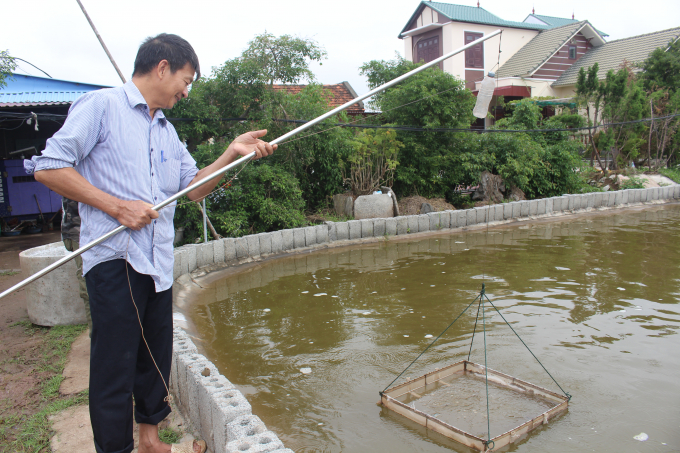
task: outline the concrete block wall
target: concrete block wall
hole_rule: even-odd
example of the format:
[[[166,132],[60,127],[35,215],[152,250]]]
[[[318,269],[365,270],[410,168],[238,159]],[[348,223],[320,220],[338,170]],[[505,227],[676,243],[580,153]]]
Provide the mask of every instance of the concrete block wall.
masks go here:
[[[241,392],[235,388],[233,384],[226,379],[208,359],[201,355],[188,335],[181,328],[175,327],[173,334],[173,353],[170,380],[170,387],[173,398],[173,406],[179,409],[188,419],[191,425],[214,453],[250,453],[263,452],[292,453],[291,449],[285,449],[282,443],[274,433],[268,430],[262,421],[252,414],[251,406]]]
[[[237,238],[227,238],[201,244],[187,245],[174,249],[175,261],[173,272],[175,279],[207,265],[273,256],[298,249],[320,248],[330,243],[439,231],[502,222],[508,222],[522,218],[529,219],[569,213],[638,205],[642,203],[665,202],[680,199],[680,184],[666,187],[568,195],[552,198],[505,203],[465,210],[435,212],[427,214],[378,219],[353,220],[253,235]],[[268,429],[257,416],[253,415],[248,401],[216,368],[209,360],[199,353],[188,335],[180,328],[175,328],[170,386],[176,404],[214,453],[253,452],[271,451],[280,453],[293,451],[284,448],[278,437]]]

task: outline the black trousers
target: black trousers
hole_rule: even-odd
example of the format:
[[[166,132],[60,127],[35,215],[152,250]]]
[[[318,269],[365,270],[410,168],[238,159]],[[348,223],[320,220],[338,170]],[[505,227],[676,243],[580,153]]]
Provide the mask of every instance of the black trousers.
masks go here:
[[[156,293],[152,277],[136,272],[125,260],[117,259],[98,264],[86,274],[87,289],[89,293],[92,319],[89,397],[90,416],[93,430],[95,446],[98,453],[130,453],[133,449],[133,395],[135,420],[139,423],[157,425],[172,411],[165,400],[167,394],[165,386],[143,340],[135,306],[131,297],[131,288],[147,342],[165,382],[169,385],[172,351],[172,289]]]

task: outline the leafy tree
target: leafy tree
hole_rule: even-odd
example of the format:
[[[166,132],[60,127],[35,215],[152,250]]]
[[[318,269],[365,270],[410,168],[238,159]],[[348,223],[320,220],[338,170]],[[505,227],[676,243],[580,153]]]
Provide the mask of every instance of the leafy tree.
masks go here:
[[[469,90],[465,89],[464,82],[447,73],[436,68],[431,68],[415,75],[375,97],[373,105],[383,112],[378,118],[382,124],[394,124],[428,128],[468,128],[473,119],[472,110],[476,100]],[[396,170],[394,180],[394,190],[400,195],[443,196],[453,188],[452,175],[445,173],[451,170],[450,162],[456,159],[451,155],[458,152],[453,145],[450,133],[434,132],[412,132],[398,131],[397,139],[405,145],[400,152],[399,165]],[[361,74],[367,76],[371,89],[419,66],[399,57],[391,61],[372,61],[361,66]]]
[[[371,193],[382,185],[391,186],[394,172],[398,164],[398,152],[404,145],[396,139],[396,131],[388,129],[371,129],[360,132],[351,143],[353,149],[347,159],[349,167],[349,176],[344,179],[349,182],[354,195],[363,195]]]
[[[602,94],[599,88],[599,81],[598,76],[599,64],[595,63],[592,67],[588,68],[587,73],[583,67],[580,68],[576,85],[576,98],[579,104],[586,109],[586,119],[589,126],[597,125],[599,120],[599,113]],[[593,154],[596,157],[601,169],[606,169],[603,164],[597,147],[593,139],[593,134],[592,129],[588,129],[589,139]],[[592,154],[591,156],[591,166],[592,164]]]
[[[0,88],[1,88],[7,85],[6,80],[11,77],[12,72],[16,69],[16,63],[7,50],[3,51],[0,51]]]
[[[641,77],[645,89],[649,91],[655,91],[661,88],[673,92],[680,90],[680,40],[677,39],[669,45],[655,49],[645,61],[640,65],[643,71]]]

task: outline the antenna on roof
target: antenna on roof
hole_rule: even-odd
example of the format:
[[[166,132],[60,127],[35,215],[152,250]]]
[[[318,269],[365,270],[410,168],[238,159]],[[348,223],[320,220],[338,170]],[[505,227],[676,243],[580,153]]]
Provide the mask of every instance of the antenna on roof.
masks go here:
[[[532,6],[532,14],[535,14],[535,8],[536,7]]]
[[[479,0],[477,2],[477,7],[479,8],[480,7],[480,3]]]
[[[573,11],[572,13],[572,20],[576,19],[575,18],[574,16],[575,16]]]

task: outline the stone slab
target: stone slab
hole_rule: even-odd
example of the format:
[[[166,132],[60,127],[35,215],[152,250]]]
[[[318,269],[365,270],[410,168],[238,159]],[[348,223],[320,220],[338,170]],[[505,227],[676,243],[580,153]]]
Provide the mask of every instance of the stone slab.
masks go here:
[[[365,218],[361,220],[360,219],[361,225],[361,237],[364,238],[372,238],[374,234],[374,222],[373,218]]]
[[[293,234],[293,247],[296,249],[305,247],[306,242],[305,235],[305,229],[303,228],[296,228],[292,230]]]
[[[361,221],[359,220],[352,220],[347,222],[349,229],[349,239],[353,240],[360,239],[361,237],[361,232],[362,230],[361,225]]]
[[[388,219],[375,219],[373,225],[373,233],[375,237],[381,237],[385,235],[386,227],[386,220]]]
[[[354,202],[354,217],[356,220],[393,217],[394,213],[392,197],[388,194],[378,194],[372,195],[359,196]]]
[[[284,230],[281,230],[282,238],[282,250],[284,251],[291,250],[295,248],[294,239],[294,234],[292,230],[288,229]]]
[[[274,254],[281,253],[283,250],[283,237],[281,231],[275,231],[270,233],[271,237],[271,253]]]
[[[337,239],[338,241],[347,240],[349,239],[349,226],[348,222],[338,222],[340,223],[336,223],[336,233]]]
[[[401,217],[397,217],[396,232],[397,235],[403,235],[407,234],[408,230],[408,217],[406,216],[399,216]]]
[[[418,216],[418,232],[425,232],[430,231],[430,222],[428,214],[422,214]]]

